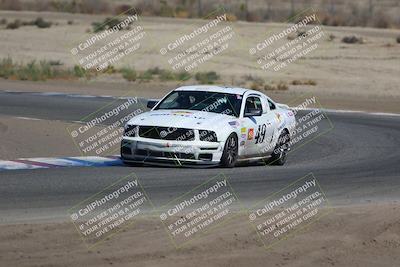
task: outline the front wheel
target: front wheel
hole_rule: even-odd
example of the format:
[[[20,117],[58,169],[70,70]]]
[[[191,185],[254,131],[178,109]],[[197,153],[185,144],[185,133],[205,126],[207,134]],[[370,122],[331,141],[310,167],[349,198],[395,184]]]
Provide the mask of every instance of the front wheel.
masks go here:
[[[231,133],[227,139],[225,144],[223,153],[222,155],[220,164],[224,167],[231,168],[235,166],[238,156],[238,139],[236,135],[237,134]]]

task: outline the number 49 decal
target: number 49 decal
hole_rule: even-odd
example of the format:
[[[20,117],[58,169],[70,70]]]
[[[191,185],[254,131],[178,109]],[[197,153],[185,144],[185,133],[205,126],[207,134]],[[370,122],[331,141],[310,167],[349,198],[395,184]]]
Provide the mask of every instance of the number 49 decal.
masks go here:
[[[266,132],[266,126],[267,128],[266,124],[261,124],[263,125],[259,125],[257,131],[255,138],[256,144],[261,143],[262,143],[267,139],[265,138]]]

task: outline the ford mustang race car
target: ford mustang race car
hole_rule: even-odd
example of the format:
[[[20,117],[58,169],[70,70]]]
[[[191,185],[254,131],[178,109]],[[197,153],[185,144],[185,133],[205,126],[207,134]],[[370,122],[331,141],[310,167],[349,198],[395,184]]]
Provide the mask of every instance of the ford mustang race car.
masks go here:
[[[152,110],[131,118],[125,126],[121,147],[121,158],[126,163],[144,162],[157,163],[174,163],[180,166],[187,164],[197,164],[220,165],[226,167],[232,167],[239,162],[266,159],[270,164],[281,165],[285,163],[290,143],[290,138],[295,126],[295,119],[294,112],[286,105],[276,103],[266,95],[258,91],[241,88],[234,88],[200,85],[202,86],[183,86],[172,91],[159,101],[149,101],[146,106]]]

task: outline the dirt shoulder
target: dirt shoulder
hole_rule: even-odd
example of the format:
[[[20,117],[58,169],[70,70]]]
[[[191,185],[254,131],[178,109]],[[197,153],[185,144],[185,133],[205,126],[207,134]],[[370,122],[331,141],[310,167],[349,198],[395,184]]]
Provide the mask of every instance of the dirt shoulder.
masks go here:
[[[269,266],[394,266],[400,261],[398,252],[400,245],[400,224],[398,217],[400,208],[399,204],[371,204],[360,206],[334,207],[331,213],[285,240],[267,250],[262,245],[244,217],[240,216],[221,228],[217,228],[209,234],[194,241],[179,250],[175,249],[157,218],[140,218],[132,225],[90,250],[83,243],[71,222],[62,223],[2,225],[0,233],[1,266],[71,266],[75,265],[94,266],[205,266],[264,266],[267,261]]]
[[[1,115],[0,118],[0,137],[2,141],[0,145],[0,159],[4,160],[9,159],[14,159],[22,157],[46,157],[69,156],[79,156],[80,152],[74,144],[72,138],[67,131],[66,126],[71,125],[64,122],[57,121],[37,120],[33,120],[16,117],[6,116]]]

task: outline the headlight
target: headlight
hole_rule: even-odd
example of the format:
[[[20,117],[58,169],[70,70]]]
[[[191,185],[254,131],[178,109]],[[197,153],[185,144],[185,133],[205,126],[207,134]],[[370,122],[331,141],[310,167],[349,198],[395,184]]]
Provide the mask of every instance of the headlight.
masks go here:
[[[213,142],[217,142],[217,136],[215,132],[213,131],[203,130],[199,130],[200,140],[203,141]]]
[[[123,136],[132,137],[136,137],[137,135],[138,130],[138,126],[136,125],[125,125],[124,129],[124,133]]]

